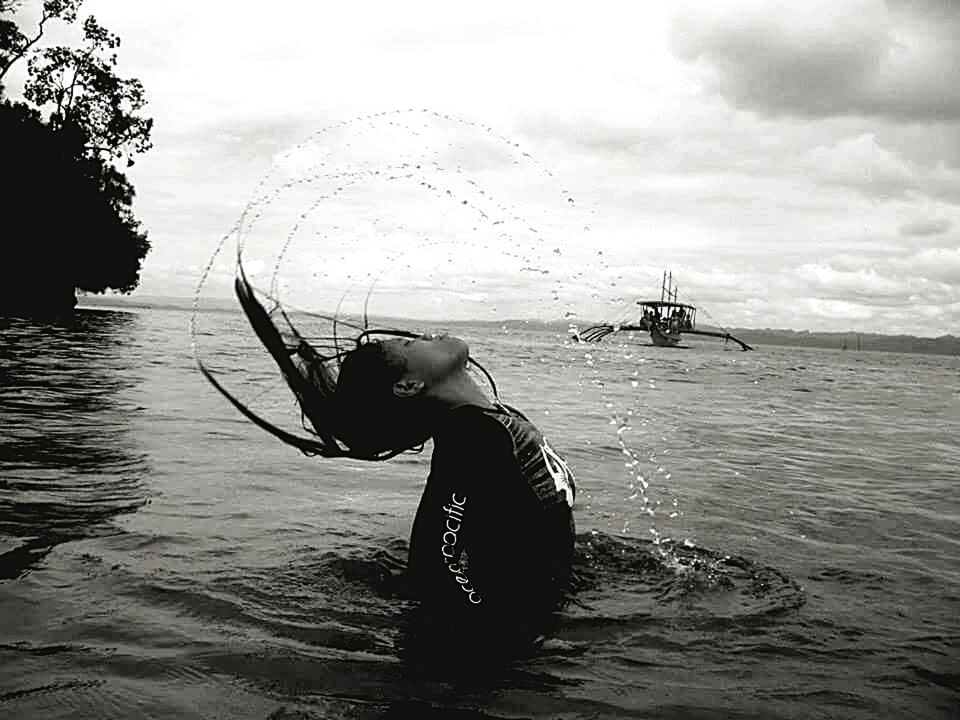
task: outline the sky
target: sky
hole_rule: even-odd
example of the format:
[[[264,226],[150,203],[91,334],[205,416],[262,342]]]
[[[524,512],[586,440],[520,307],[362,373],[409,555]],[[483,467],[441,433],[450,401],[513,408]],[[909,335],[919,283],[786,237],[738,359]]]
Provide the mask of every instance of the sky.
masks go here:
[[[489,316],[534,314],[607,319],[637,298],[658,296],[662,270],[671,270],[683,296],[723,326],[940,335],[960,332],[960,42],[960,3],[953,0],[748,0],[697,2],[406,2],[231,2],[86,0],[81,10],[120,36],[118,74],[143,81],[155,146],[126,172],[138,192],[134,208],[153,244],[136,294],[190,298],[215,249],[268,180],[337,168],[337,178],[305,183],[269,207],[251,269],[269,269],[289,228],[303,218],[316,239],[298,237],[285,282],[305,290],[298,272],[335,256],[340,274],[312,274],[337,291],[350,280],[366,291],[368,277],[344,270],[368,263],[387,277],[371,295],[394,314],[421,313],[427,294],[434,310],[486,308]],[[539,234],[501,234],[488,206],[480,227],[462,211],[395,182],[366,182],[342,190],[344,176],[400,166],[414,158],[421,139],[434,160],[413,178],[420,186],[445,187],[477,213],[489,186],[514,215],[537,218]],[[230,292],[221,256],[207,287],[211,293]],[[17,18],[29,33],[40,0],[25,0]],[[78,29],[60,26],[49,31],[48,44],[75,40]],[[16,96],[23,68],[8,75],[8,93]],[[547,178],[555,191],[549,201],[536,183]]]

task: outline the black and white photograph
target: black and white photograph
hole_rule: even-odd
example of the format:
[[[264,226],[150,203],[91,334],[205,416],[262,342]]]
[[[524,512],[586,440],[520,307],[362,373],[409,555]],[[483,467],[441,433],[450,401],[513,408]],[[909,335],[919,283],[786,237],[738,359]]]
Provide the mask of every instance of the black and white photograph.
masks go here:
[[[960,1],[940,0],[728,0],[411,2],[0,0],[0,712],[0,718],[160,720],[957,720],[960,703]]]

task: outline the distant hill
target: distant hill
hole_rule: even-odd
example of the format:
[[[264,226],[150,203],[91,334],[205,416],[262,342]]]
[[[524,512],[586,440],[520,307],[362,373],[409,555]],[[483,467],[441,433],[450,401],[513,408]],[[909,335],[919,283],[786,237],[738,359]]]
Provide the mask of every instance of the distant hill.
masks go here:
[[[953,355],[960,355],[960,337],[946,335],[934,338],[905,335],[888,335],[872,333],[801,331],[782,329],[769,329],[734,328],[727,331],[756,348],[760,348],[764,345],[814,347],[832,349]],[[192,299],[137,295],[81,295],[78,299],[78,307],[149,308],[185,310],[192,309]],[[500,321],[483,321],[479,324],[550,329],[565,333],[570,323],[564,320],[548,322],[530,320],[509,319]],[[236,310],[239,305],[231,298],[208,300],[204,304],[204,310]],[[580,321],[581,329],[592,323]],[[473,321],[453,324],[478,324]],[[700,329],[717,329],[702,325]]]
[[[796,346],[869,351],[897,352],[951,355],[960,355],[960,338],[952,335],[946,335],[934,338],[905,335],[889,335],[869,333],[800,331],[777,329],[731,329],[732,334],[755,347],[765,345]]]
[[[159,309],[192,310],[193,304],[192,298],[155,296],[137,294],[133,295],[111,294],[107,295],[85,294],[78,294],[77,308],[103,307],[108,308],[152,308]],[[205,311],[234,310],[239,308],[237,301],[231,298],[213,299],[204,299],[201,306]]]

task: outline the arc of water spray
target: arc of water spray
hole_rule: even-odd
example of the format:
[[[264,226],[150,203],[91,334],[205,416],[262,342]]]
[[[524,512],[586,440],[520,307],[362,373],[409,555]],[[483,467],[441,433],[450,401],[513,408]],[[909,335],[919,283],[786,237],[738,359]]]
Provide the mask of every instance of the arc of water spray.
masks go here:
[[[259,181],[250,200],[244,208],[240,216],[227,233],[221,237],[203,270],[193,298],[190,326],[192,352],[199,369],[245,416],[274,433],[283,432],[255,416],[225,390],[204,364],[200,355],[198,336],[198,319],[201,293],[225,244],[233,237],[237,238],[236,271],[239,276],[243,274],[242,255],[245,241],[244,233],[250,231],[267,208],[285,191],[296,185],[315,182],[321,179],[345,181],[350,186],[379,175],[381,170],[366,170],[358,172],[315,173],[311,176],[281,183],[270,191],[267,187],[279,170],[280,163],[276,162]],[[411,108],[406,110],[387,111],[358,117],[323,128],[286,153],[283,157],[288,157],[320,136],[333,130],[374,118],[419,113],[454,124],[481,130],[518,152],[548,177],[554,175],[528,153],[520,149],[520,144],[497,133],[490,127],[426,109],[418,110]],[[296,337],[302,339],[280,302],[278,278],[280,265],[300,227],[299,220],[290,230],[274,265],[269,294],[265,294],[280,310]],[[454,172],[475,188],[481,197],[490,202],[501,212],[518,222],[525,222],[518,212],[498,202],[473,180],[464,176],[461,168],[457,167]],[[304,219],[324,201],[336,197],[343,189],[342,185],[336,191],[319,197],[299,218]],[[333,318],[317,313],[307,313],[332,321],[334,328],[334,342],[338,349],[337,324],[351,325],[339,318],[340,302]],[[364,327],[369,326],[368,305],[374,287],[379,279],[378,275],[367,294],[364,303]],[[489,216],[471,201],[462,202],[478,213],[482,220],[489,221]],[[434,159],[427,161],[440,176],[450,172]],[[438,194],[442,191],[424,179],[420,184]],[[415,179],[416,175],[409,172],[404,176],[386,176],[386,179]],[[535,235],[540,235],[531,223],[525,223],[526,229]],[[405,167],[387,165],[386,172],[394,172]],[[415,132],[409,125],[391,124],[411,132]],[[481,367],[494,389],[492,378]],[[293,436],[286,433],[285,440],[290,441]]]

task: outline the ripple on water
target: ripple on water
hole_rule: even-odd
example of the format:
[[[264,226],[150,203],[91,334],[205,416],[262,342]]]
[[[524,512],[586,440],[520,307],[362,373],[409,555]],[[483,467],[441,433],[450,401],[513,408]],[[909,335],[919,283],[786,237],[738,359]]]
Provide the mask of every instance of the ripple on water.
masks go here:
[[[673,623],[702,626],[746,623],[798,608],[805,603],[805,593],[801,585],[781,571],[744,558],[671,541],[658,543],[594,531],[578,537],[576,566],[577,588],[573,616],[594,623],[613,622],[644,618],[669,620]]]
[[[5,338],[0,351],[0,504],[0,534],[16,547],[0,554],[0,579],[13,579],[24,575],[59,542],[104,533],[103,521],[117,514],[138,509],[148,498],[143,482],[149,465],[130,428],[131,396],[137,377],[127,350],[137,318],[126,313],[78,312],[74,317],[53,323],[6,319],[0,326]]]

